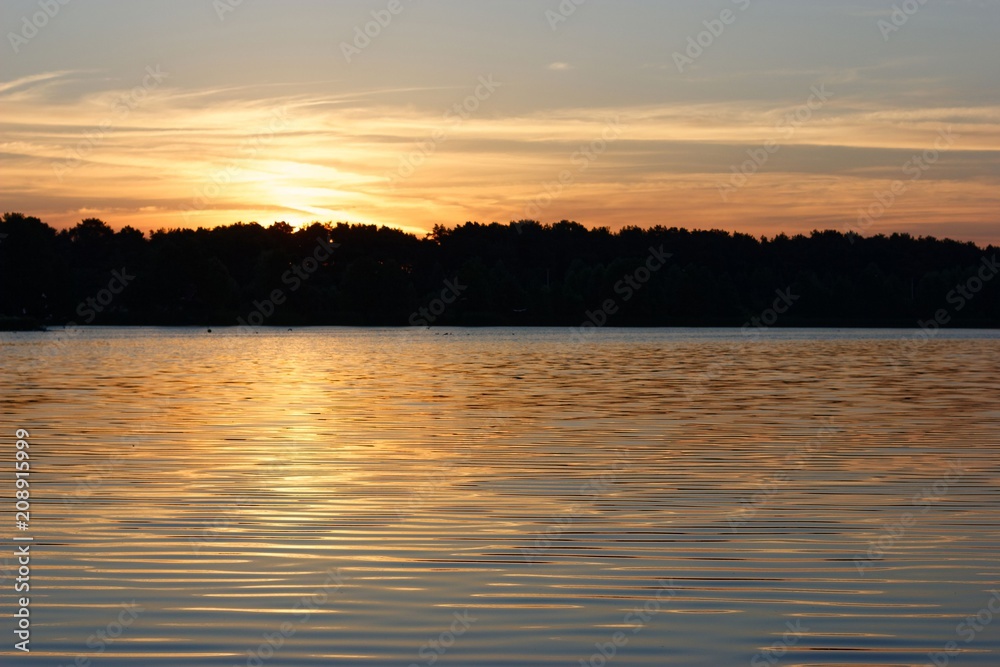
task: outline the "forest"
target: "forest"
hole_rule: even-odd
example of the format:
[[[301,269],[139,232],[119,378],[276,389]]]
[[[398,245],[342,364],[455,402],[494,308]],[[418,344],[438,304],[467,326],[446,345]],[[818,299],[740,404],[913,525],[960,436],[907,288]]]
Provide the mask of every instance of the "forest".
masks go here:
[[[347,325],[352,326],[639,326],[920,327],[934,321],[943,326],[988,327],[1000,326],[997,247],[903,234],[864,237],[833,231],[766,238],[722,231],[692,231],[675,227],[588,228],[570,220],[548,225],[533,221],[436,227],[422,238],[393,228],[341,223],[308,225],[240,223],[208,229],[163,229],[146,234],[128,226],[117,231],[99,219],[85,219],[69,229],[57,230],[35,217],[6,212],[0,220],[0,323],[7,329],[70,325],[261,326]]]

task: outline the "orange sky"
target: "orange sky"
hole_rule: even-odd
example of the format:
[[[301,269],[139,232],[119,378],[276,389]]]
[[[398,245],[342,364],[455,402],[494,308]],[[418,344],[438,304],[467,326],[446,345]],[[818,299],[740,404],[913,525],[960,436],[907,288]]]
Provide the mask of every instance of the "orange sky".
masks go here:
[[[813,228],[853,229],[867,234],[900,231],[999,243],[1000,111],[994,67],[965,62],[955,32],[996,55],[995,40],[977,42],[976,26],[997,11],[969,8],[945,14],[929,9],[887,42],[877,27],[882,14],[848,4],[832,16],[829,8],[809,1],[782,15],[780,2],[748,6],[694,64],[679,72],[673,57],[712,15],[707,4],[672,9],[626,2],[616,14],[600,3],[553,29],[538,3],[492,4],[490,19],[458,9],[408,7],[363,50],[346,58],[341,48],[366,21],[365,3],[345,2],[335,8],[295,1],[280,16],[273,7],[243,8],[219,18],[199,3],[181,0],[159,28],[143,13],[68,6],[0,68],[0,195],[4,209],[29,213],[60,227],[98,216],[116,227],[211,226],[239,221],[342,221],[391,225],[420,233],[440,223],[573,219],[590,226],[655,225],[719,228],[756,234],[809,232]],[[818,19],[826,20],[830,36],[817,28],[811,51],[797,51],[807,36],[793,32],[773,48],[775,19],[804,30]],[[485,20],[502,36],[521,40],[518,56],[498,57]],[[283,34],[288,12],[333,29]],[[2,8],[3,26],[17,26],[32,4],[15,2]],[[856,47],[831,54],[832,41],[859,30]],[[601,59],[588,46],[601,30],[613,48]],[[650,31],[638,25],[655,19],[671,25],[672,33]],[[423,37],[422,51],[407,48]]]

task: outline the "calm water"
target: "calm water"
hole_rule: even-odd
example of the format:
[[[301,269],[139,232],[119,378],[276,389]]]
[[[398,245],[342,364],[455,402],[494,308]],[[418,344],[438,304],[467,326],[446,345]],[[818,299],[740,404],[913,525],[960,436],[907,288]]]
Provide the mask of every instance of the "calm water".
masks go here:
[[[281,665],[632,665],[923,665],[953,641],[963,653],[938,658],[963,667],[1000,665],[1000,597],[1000,530],[1000,333],[955,331],[926,341],[910,332],[783,331],[750,339],[733,330],[603,331],[579,341],[564,330],[311,330],[240,335],[234,330],[93,329],[83,333],[1,334],[3,555],[10,566],[14,533],[32,536],[32,654],[13,653],[13,579],[2,571],[2,665]],[[13,461],[16,428],[30,431],[32,512],[29,532],[14,531]]]

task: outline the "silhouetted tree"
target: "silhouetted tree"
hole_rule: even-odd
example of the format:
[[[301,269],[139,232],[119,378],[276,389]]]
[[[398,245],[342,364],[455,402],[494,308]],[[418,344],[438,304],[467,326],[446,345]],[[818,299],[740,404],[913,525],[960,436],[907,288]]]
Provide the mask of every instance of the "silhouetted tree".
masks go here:
[[[454,228],[437,225],[423,238],[387,227],[326,223],[297,228],[280,221],[266,228],[254,222],[203,229],[160,229],[146,236],[129,226],[116,232],[102,220],[89,219],[58,233],[38,218],[8,212],[0,218],[0,316],[29,317],[55,324],[78,319],[80,304],[106,291],[115,273],[135,276],[93,320],[97,323],[232,325],[255,311],[265,324],[406,324],[415,313],[433,303],[449,283],[463,288],[432,323],[467,325],[580,325],[586,316],[610,300],[617,306],[607,324],[624,326],[705,325],[740,326],[772,306],[778,291],[790,290],[799,298],[777,326],[915,325],[945,308],[953,326],[1000,326],[1000,279],[980,281],[984,258],[993,259],[998,248],[903,234],[865,238],[833,231],[761,239],[717,230],[693,231],[673,227],[590,229],[567,219],[550,225],[524,220],[506,224],[469,222]],[[673,255],[636,290],[622,288],[622,281],[644,267],[653,248]],[[977,286],[974,298],[956,296],[956,287]]]

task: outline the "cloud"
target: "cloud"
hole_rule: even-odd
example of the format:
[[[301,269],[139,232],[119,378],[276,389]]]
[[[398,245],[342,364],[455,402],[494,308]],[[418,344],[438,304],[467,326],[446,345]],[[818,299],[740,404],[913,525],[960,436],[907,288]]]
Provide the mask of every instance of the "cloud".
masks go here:
[[[72,71],[58,71],[24,76],[14,80],[6,82],[0,82],[0,94],[10,94],[20,88],[30,88],[35,86],[40,83],[56,82],[72,74]]]
[[[592,225],[665,224],[775,233],[841,226],[891,182],[908,156],[932,146],[938,130],[950,124],[961,138],[956,147],[870,231],[896,230],[908,224],[943,237],[950,223],[977,230],[995,217],[1000,169],[1000,106],[947,104],[903,109],[879,98],[838,93],[789,137],[775,130],[782,118],[807,100],[809,86],[776,98],[593,106],[501,113],[487,100],[465,119],[446,115],[448,108],[397,104],[395,96],[435,87],[381,87],[335,93],[284,86],[210,86],[179,89],[171,78],[144,97],[126,117],[116,118],[111,111],[137,81],[121,81],[113,88],[99,73],[51,72],[0,84],[0,137],[0,179],[5,183],[6,206],[41,216],[55,225],[75,224],[86,210],[118,226],[129,224],[141,229],[229,223],[238,220],[306,222],[318,219],[382,224],[425,230],[438,222],[513,220],[525,217],[526,207],[568,170],[574,178],[539,214],[545,221],[573,218]],[[727,204],[720,201],[718,187],[751,150],[777,138],[783,149]],[[624,128],[620,137],[590,162],[580,159],[616,117]],[[95,83],[71,105],[59,89],[79,86],[81,80]],[[415,168],[403,178],[390,179],[406,162]],[[58,177],[58,167],[78,157],[80,163]],[[459,88],[444,95],[460,99],[468,91]],[[109,117],[115,121],[104,133],[98,130]]]

